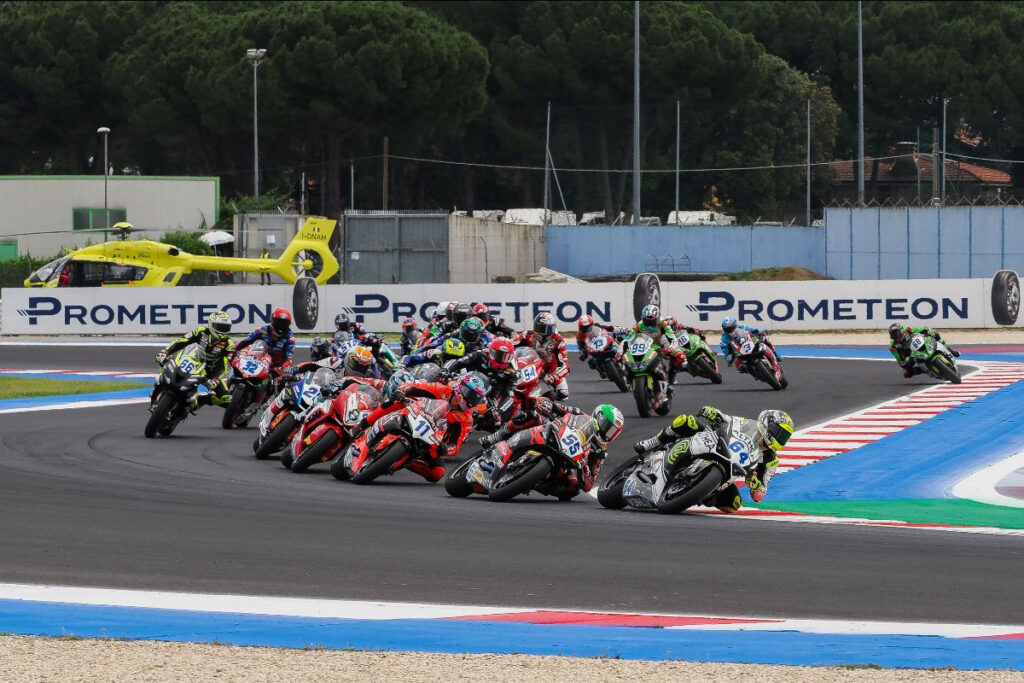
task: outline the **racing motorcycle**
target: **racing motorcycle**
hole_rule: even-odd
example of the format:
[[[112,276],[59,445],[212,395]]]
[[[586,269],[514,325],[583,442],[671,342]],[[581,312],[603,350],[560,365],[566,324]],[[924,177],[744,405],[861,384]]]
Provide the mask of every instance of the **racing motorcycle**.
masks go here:
[[[949,381],[959,385],[962,381],[955,359],[944,344],[928,335],[914,334],[910,341],[910,358],[921,371],[936,379]]]
[[[387,432],[369,449],[366,444],[366,432],[362,433],[346,451],[331,464],[330,472],[338,480],[349,480],[358,484],[366,484],[385,474],[393,474],[421,456],[436,452],[442,441],[448,425],[446,418],[449,409],[447,401],[423,398],[414,400],[406,404],[402,410],[381,419],[387,419],[394,415],[400,416],[401,428],[397,434]]]
[[[338,330],[334,332],[331,342],[331,355],[340,358],[344,358],[350,349],[358,345],[359,341],[350,332]]]
[[[151,395],[150,415],[144,429],[145,438],[152,438],[157,434],[168,436],[189,413],[189,408],[203,381],[206,358],[205,352],[197,343],[191,343],[165,359],[160,374],[156,377]]]
[[[718,365],[717,356],[704,339],[697,334],[691,334],[682,329],[676,333],[678,342],[687,359],[686,370],[694,377],[699,376],[708,379],[715,384],[722,384],[722,378]]]
[[[741,428],[748,422],[745,418],[733,418],[716,431],[706,430],[644,455],[633,456],[612,471],[598,491],[598,501],[604,508],[621,509],[627,506],[642,510],[653,510],[665,514],[675,514],[700,503],[735,479],[744,479],[754,473],[761,460],[761,452],[752,436]],[[665,460],[673,449],[681,453],[674,472],[667,473]]]
[[[527,346],[515,347],[514,354],[514,361],[518,370],[519,381],[517,383],[517,390],[529,394],[550,396],[551,392],[550,388],[542,391],[540,385],[544,372],[544,363],[535,349]]]
[[[381,394],[371,386],[358,383],[352,383],[331,400],[317,403],[308,413],[298,432],[291,442],[291,447],[282,453],[282,463],[296,473],[304,472],[312,465],[329,461],[345,448],[360,431],[359,422],[381,403]]]
[[[586,333],[585,342],[586,350],[589,357],[587,361],[589,367],[598,371],[601,377],[610,379],[621,392],[629,392],[629,386],[625,377],[626,373],[623,363],[621,352],[613,334],[595,325]]]
[[[231,398],[222,418],[222,428],[227,429],[247,426],[257,410],[265,401],[269,392],[271,359],[268,346],[263,340],[258,340],[236,354],[231,363],[231,373],[230,378]]]
[[[631,384],[640,417],[649,418],[652,411],[659,415],[667,415],[671,408],[671,397],[667,391],[667,373],[664,360],[658,346],[648,334],[636,334],[625,349],[623,354],[627,376]],[[661,386],[665,387],[664,397],[655,408],[655,403],[662,391]]]
[[[777,391],[788,387],[788,381],[771,348],[762,341],[755,338],[751,333],[744,331],[740,339],[730,342],[740,364],[751,376],[760,381],[764,381]]]
[[[486,494],[490,500],[498,502],[507,501],[518,495],[535,490],[544,495],[554,496],[563,501],[572,500],[581,490],[579,483],[583,480],[583,468],[592,450],[590,442],[594,421],[588,416],[568,415],[532,428],[528,444],[515,450],[510,449],[507,442],[502,442],[463,463],[445,478],[445,489],[452,497],[466,497],[473,493]]]
[[[335,380],[336,374],[328,368],[320,368],[303,374],[277,394],[262,414],[259,426],[259,433],[253,445],[254,454],[257,459],[265,459],[290,444],[309,411],[324,399],[321,390]]]

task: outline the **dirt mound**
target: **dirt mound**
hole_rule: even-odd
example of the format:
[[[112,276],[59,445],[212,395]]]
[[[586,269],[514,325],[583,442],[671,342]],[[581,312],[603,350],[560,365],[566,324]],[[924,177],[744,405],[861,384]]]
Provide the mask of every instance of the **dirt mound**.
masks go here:
[[[764,268],[724,275],[715,278],[716,281],[796,281],[819,280],[829,280],[834,278],[825,277],[809,269],[798,266],[785,266]]]

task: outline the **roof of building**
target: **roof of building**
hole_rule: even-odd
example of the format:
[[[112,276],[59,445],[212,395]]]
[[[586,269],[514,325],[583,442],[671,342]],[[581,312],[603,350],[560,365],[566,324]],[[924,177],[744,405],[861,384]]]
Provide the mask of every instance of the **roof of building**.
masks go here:
[[[866,175],[866,182],[917,182],[917,172],[912,161],[916,160],[922,180],[929,181],[933,170],[932,154],[915,154],[912,160],[907,157],[878,159],[875,172],[875,157],[865,157]],[[990,185],[1011,185],[1011,176],[1002,171],[952,159],[946,159],[946,177],[949,182],[972,183],[980,183]],[[837,180],[841,183],[856,183],[855,161],[837,161],[829,165],[837,171]]]

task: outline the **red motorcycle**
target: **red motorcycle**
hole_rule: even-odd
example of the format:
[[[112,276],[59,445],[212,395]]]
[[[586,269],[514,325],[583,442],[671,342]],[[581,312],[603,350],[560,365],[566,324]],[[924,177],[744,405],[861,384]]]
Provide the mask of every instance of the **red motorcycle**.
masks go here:
[[[359,422],[381,403],[381,394],[371,386],[353,382],[331,401],[321,402],[310,410],[298,433],[291,441],[291,447],[282,452],[281,463],[296,473],[304,472],[312,465],[329,461],[350,444],[360,431]]]
[[[227,429],[247,426],[257,410],[267,399],[270,386],[270,378],[271,358],[267,344],[263,341],[257,341],[236,354],[231,362],[231,372],[229,383],[231,390],[231,399],[225,410],[222,420],[222,428]]]
[[[393,473],[405,467],[422,456],[436,456],[448,427],[447,416],[450,409],[447,400],[425,399],[412,400],[401,410],[385,416],[380,420],[394,420],[399,422],[400,426],[396,433],[386,433],[369,449],[366,443],[366,432],[360,435],[349,449],[331,464],[331,473],[335,478],[359,484],[369,483],[381,475]],[[447,453],[451,457],[457,453]]]
[[[738,340],[734,338],[730,343],[736,358],[736,367],[749,374],[757,380],[766,382],[776,391],[786,388],[788,383],[781,366],[778,362],[772,348],[765,342],[749,332],[745,331]]]
[[[585,339],[586,351],[589,357],[587,361],[589,367],[598,371],[602,378],[610,379],[621,392],[629,391],[629,384],[626,379],[626,374],[623,362],[621,350],[612,333],[595,325],[588,330]]]

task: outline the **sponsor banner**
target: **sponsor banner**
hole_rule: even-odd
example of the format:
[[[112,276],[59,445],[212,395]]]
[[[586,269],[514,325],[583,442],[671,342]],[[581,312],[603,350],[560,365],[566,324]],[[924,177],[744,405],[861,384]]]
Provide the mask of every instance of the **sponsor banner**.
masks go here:
[[[944,328],[979,328],[1018,323],[1019,286],[1014,273],[1012,282],[986,279],[776,282],[660,282],[655,280],[633,283],[340,285],[319,286],[312,296],[288,285],[152,288],[3,289],[2,333],[7,334],[179,334],[205,321],[212,311],[223,309],[231,316],[236,332],[242,333],[266,322],[275,307],[286,307],[295,314],[297,331],[324,332],[332,330],[334,315],[343,310],[370,330],[398,332],[405,316],[425,322],[440,301],[484,302],[513,328],[526,329],[541,310],[553,313],[563,331],[573,330],[579,315],[592,315],[597,321],[625,325],[635,322],[634,311],[659,296],[664,315],[674,315],[689,324],[713,329],[729,314],[745,324],[775,330],[882,329],[895,320]]]

